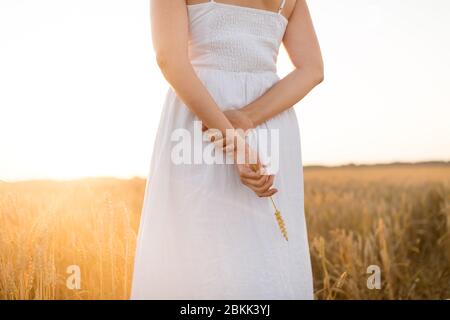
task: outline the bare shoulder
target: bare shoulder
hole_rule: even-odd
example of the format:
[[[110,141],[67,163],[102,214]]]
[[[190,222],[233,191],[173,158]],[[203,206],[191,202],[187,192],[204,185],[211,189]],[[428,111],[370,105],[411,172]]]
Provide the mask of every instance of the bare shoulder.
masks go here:
[[[283,10],[282,9],[282,14],[288,19],[292,16],[292,12],[293,13],[296,6],[296,3],[301,0],[285,0],[285,4]],[[282,0],[279,1],[282,2]]]

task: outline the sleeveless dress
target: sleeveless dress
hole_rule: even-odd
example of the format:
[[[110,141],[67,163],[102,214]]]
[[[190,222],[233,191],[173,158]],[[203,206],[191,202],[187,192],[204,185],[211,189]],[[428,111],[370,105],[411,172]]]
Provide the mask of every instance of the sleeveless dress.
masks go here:
[[[290,241],[283,238],[276,222],[270,198],[261,198],[241,183],[235,166],[228,164],[174,164],[171,158],[172,149],[175,144],[171,135],[174,130],[182,128],[193,135],[202,133],[194,124],[197,119],[169,87],[166,97],[154,146],[146,188],[138,236],[132,285],[131,299],[191,299],[195,300],[214,299],[313,299],[312,273],[304,213],[303,173],[299,129],[294,109],[290,108],[255,129],[276,129],[279,133],[279,163],[274,184],[278,191],[273,198],[284,219]],[[262,95],[280,79],[276,71],[277,56],[288,21],[281,13],[284,1],[277,12],[210,1],[188,6],[189,24],[189,57],[196,73],[218,105],[223,110],[243,107]]]

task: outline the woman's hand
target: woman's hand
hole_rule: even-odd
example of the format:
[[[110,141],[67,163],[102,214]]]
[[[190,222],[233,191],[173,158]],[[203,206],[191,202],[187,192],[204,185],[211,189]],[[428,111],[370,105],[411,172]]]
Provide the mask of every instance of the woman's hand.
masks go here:
[[[253,172],[252,165],[242,164],[237,164],[237,168],[239,173],[240,179],[243,184],[252,190],[260,197],[269,197],[273,195],[279,191],[275,188],[272,188],[274,180],[274,175],[266,175],[259,171]]]
[[[274,180],[274,175],[267,175],[264,166],[261,162],[257,153],[244,141],[244,155],[237,159],[236,164],[237,169],[240,177],[241,182],[246,186],[252,190],[260,197],[269,197],[276,193],[279,190],[272,188]],[[237,152],[240,152],[239,148]]]
[[[254,128],[255,126],[253,122],[247,114],[243,111],[239,109],[232,109],[224,111],[225,116],[226,116],[233,126],[234,128],[239,129],[246,131]]]
[[[223,113],[231,124],[232,124],[234,128],[239,129],[241,129],[246,132],[248,130],[255,128],[255,126],[253,122],[248,115],[243,109],[231,109],[223,112]],[[203,127],[202,130],[205,131],[208,129],[203,123]]]
[[[227,155],[231,155],[234,160],[242,183],[256,193],[260,197],[269,197],[279,191],[273,187],[274,175],[269,175],[265,174],[264,167],[255,151],[246,142],[241,130],[236,130],[234,134],[230,134],[226,137],[222,137],[219,131],[212,131],[209,136],[211,140],[217,147],[222,149]]]

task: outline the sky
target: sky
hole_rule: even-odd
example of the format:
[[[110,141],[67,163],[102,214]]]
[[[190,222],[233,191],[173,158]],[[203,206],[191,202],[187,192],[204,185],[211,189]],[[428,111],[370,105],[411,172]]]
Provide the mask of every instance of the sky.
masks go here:
[[[0,0],[0,180],[7,181],[48,178],[65,179],[99,176],[112,176],[124,178],[147,175],[154,141],[165,94],[168,87],[156,64],[151,42],[148,0]],[[317,0],[308,2],[322,49],[325,65],[325,81],[295,106],[301,131],[303,165],[327,165],[384,163],[394,161],[450,160],[450,42],[447,37],[450,30],[450,0]],[[277,65],[281,78],[293,69],[283,47]]]

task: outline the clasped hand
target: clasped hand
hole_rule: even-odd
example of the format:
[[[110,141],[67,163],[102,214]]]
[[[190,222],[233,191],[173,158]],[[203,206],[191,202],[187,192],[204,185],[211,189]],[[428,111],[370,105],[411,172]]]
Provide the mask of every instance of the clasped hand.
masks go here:
[[[274,175],[266,174],[265,167],[261,162],[257,152],[253,150],[245,140],[245,132],[255,127],[249,118],[244,113],[239,110],[227,110],[224,113],[235,129],[241,129],[229,132],[224,136],[219,132],[213,132],[210,136],[211,142],[215,144],[217,148],[221,148],[225,153],[232,156],[235,162],[241,182],[256,193],[260,197],[269,197],[275,194],[278,190],[273,187],[274,179]],[[209,128],[203,127],[203,132]]]

